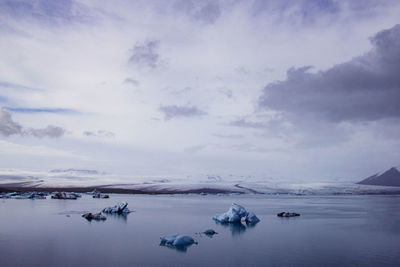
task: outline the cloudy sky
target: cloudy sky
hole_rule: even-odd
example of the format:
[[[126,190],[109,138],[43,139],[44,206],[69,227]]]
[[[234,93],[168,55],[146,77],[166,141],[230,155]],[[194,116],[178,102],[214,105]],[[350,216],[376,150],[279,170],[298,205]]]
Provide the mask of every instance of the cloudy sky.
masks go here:
[[[400,1],[275,0],[177,1],[0,0],[0,168],[41,171],[59,168],[76,168],[95,169],[109,173],[135,175],[232,174],[314,181],[358,180],[374,173],[400,164],[400,8]]]

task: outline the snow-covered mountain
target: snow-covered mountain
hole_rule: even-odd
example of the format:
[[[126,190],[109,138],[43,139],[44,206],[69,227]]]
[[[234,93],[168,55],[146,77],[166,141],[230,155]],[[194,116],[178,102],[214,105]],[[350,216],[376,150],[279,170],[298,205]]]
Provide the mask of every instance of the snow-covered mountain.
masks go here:
[[[368,185],[391,186],[400,186],[400,172],[398,167],[392,167],[392,168],[382,173],[375,174],[359,182],[357,184]]]
[[[69,173],[78,174],[82,174],[95,175],[100,173],[96,170],[92,170],[80,169],[69,168],[71,169],[56,169],[50,170],[50,173]]]

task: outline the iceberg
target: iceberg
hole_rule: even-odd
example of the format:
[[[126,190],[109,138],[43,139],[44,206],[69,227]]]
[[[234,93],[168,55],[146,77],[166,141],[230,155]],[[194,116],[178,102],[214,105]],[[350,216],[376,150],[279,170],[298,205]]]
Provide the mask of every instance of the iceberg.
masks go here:
[[[88,194],[95,195],[102,193],[95,188],[93,191],[88,193]]]
[[[45,194],[36,192],[31,192],[33,193],[28,193],[27,198],[32,199],[46,199]]]
[[[197,243],[192,237],[178,234],[174,234],[174,235],[160,237],[161,241],[160,244],[161,246],[178,247],[178,248],[181,247],[182,248],[187,247],[193,244],[197,244]]]
[[[252,212],[248,212],[247,216],[246,216],[245,220],[247,224],[255,224],[259,222],[260,221],[258,217]]]
[[[23,193],[11,192],[13,193],[8,193],[0,195],[0,198],[19,199],[46,199],[46,197],[47,193],[41,192],[27,192]]]
[[[240,223],[242,219],[243,217],[247,223],[254,224],[259,222],[260,221],[257,217],[253,212],[247,212],[245,208],[237,204],[233,203],[229,210],[227,212],[220,214],[215,215],[213,218],[216,221],[222,223]]]
[[[124,214],[132,212],[127,208],[128,204],[129,203],[123,202],[121,202],[112,207],[108,207],[104,208],[102,212],[105,213],[111,213]]]
[[[222,223],[236,223],[241,221],[241,219],[247,215],[247,212],[244,207],[234,203],[227,212],[220,214],[215,215],[213,218],[215,220]]]
[[[293,212],[281,212],[276,215],[279,217],[293,217],[300,216],[300,214]]]
[[[45,193],[37,192],[29,192],[23,193],[11,192],[13,193],[8,193],[1,196],[0,198],[20,199],[46,199],[46,195]]]
[[[94,193],[93,198],[109,198],[109,195],[105,194],[97,193],[99,194],[95,194]]]
[[[76,200],[77,198],[77,196],[75,194],[71,193],[62,192],[58,192],[51,196],[52,199],[72,199]]]
[[[83,217],[89,221],[94,220],[106,220],[106,216],[102,215],[99,211],[99,213],[91,214],[93,213],[87,213],[82,215],[82,217]]]
[[[73,192],[69,194],[76,196],[77,198],[81,198],[82,196],[82,195],[78,193]]]

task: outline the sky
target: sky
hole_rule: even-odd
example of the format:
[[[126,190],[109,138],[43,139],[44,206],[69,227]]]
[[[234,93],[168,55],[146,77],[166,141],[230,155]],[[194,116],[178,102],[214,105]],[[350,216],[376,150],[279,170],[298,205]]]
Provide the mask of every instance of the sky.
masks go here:
[[[266,179],[314,181],[356,181],[400,163],[400,1],[277,0],[273,1],[245,0],[208,1],[172,0],[137,1],[45,0],[0,0],[0,168],[33,171],[74,168],[93,169],[108,173],[127,175],[185,175],[189,174],[252,175]]]

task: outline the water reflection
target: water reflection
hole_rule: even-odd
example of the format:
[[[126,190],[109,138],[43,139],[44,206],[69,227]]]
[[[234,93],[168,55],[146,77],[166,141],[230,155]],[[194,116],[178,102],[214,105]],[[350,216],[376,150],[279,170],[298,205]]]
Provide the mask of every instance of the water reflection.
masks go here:
[[[250,223],[243,224],[242,222],[232,223],[223,223],[216,221],[215,220],[216,225],[220,225],[225,228],[227,228],[230,230],[233,237],[237,237],[245,233],[247,229],[254,228],[257,224],[258,223],[248,224]]]
[[[234,223],[223,223],[216,221],[214,222],[218,225],[221,225],[222,227],[227,228],[231,231],[232,236],[238,236],[242,234],[246,231],[246,226],[241,223],[242,222]]]
[[[107,214],[107,219],[109,219],[109,218],[113,220],[121,222],[127,224],[127,219],[129,214],[124,213],[118,214],[110,213],[112,214]]]
[[[186,245],[176,246],[169,244],[168,244],[164,242],[160,242],[160,246],[163,246],[182,253],[186,253],[187,252],[187,248],[193,245],[194,244]]]

